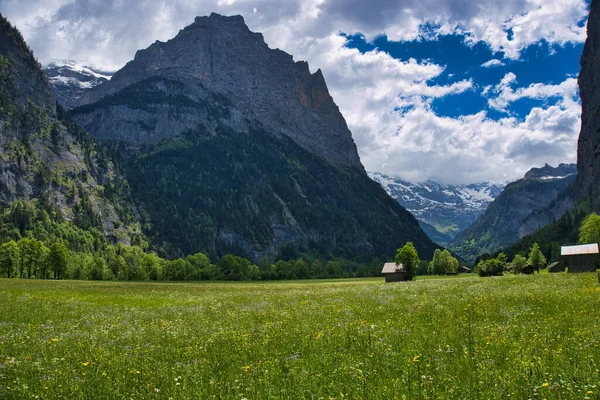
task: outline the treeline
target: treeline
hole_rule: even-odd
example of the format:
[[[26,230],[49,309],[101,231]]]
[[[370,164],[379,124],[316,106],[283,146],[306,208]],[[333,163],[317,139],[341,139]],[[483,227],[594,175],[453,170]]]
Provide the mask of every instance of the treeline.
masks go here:
[[[0,277],[28,279],[76,279],[99,280],[145,281],[255,280],[321,279],[366,276],[370,273],[364,270],[358,272],[342,269],[342,263],[334,261],[323,262],[319,260],[308,263],[302,259],[291,261],[280,260],[273,264],[260,267],[245,258],[232,255],[225,255],[214,265],[205,254],[200,253],[173,260],[165,260],[153,253],[144,252],[140,247],[120,245],[108,246],[101,255],[71,251],[63,242],[57,242],[49,246],[33,238],[27,237],[17,241],[11,240],[0,245]]]
[[[496,276],[500,276],[507,272],[515,274],[538,272],[547,266],[547,260],[537,243],[534,243],[530,249],[527,258],[520,254],[515,255],[511,263],[509,263],[506,254],[502,252],[495,257],[490,256],[484,259],[479,260],[475,269],[475,273],[482,277]]]
[[[342,259],[326,261],[306,255],[293,260],[279,260],[272,262],[262,258],[257,265],[245,258],[230,254],[212,262],[207,255],[200,253],[172,260],[165,259],[150,251],[146,242],[139,245],[112,244],[99,229],[76,217],[73,222],[65,220],[46,202],[24,203],[19,201],[14,203],[7,209],[0,208],[0,277],[30,279],[75,279],[141,281],[151,280],[158,281],[239,280],[319,279],[353,277],[378,276],[382,262],[375,260],[369,266]],[[85,229],[77,225],[77,220]]]

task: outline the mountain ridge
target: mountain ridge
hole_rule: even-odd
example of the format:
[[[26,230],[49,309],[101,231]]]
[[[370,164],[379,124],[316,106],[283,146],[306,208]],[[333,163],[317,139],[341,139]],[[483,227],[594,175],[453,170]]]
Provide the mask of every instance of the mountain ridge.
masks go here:
[[[504,186],[503,184],[479,183],[464,185],[446,185],[431,181],[413,183],[376,172],[369,172],[369,176],[377,182],[394,198],[420,221],[421,225],[431,238],[443,245],[447,244],[460,232],[469,226],[484,212],[487,207],[500,193]]]
[[[576,180],[576,166],[572,164],[560,164],[556,169],[546,164],[543,168],[533,168],[526,173],[523,178],[507,185],[500,194],[489,206],[479,219],[457,236],[450,244],[450,248],[465,259],[472,260],[479,254],[492,253],[510,245],[534,230],[540,221],[536,221],[537,211],[543,209],[551,203]],[[545,218],[543,212],[541,217]]]
[[[114,74],[110,81],[84,92],[79,102],[80,106],[88,105],[114,94],[122,89],[152,77],[183,82],[189,88],[196,86],[196,91],[189,90],[185,95],[199,102],[205,101],[202,92],[225,96],[234,106],[229,108],[233,115],[225,122],[232,128],[245,131],[262,126],[274,134],[290,137],[301,146],[334,164],[352,167],[364,172],[354,141],[344,119],[329,93],[320,69],[311,74],[307,63],[302,61],[294,62],[292,56],[278,49],[271,49],[264,41],[262,34],[251,32],[241,16],[228,17],[213,13],[208,17],[196,17],[193,23],[183,29],[173,38],[165,42],[156,41],[147,48],[136,52],[135,58]],[[143,138],[154,143],[165,137],[173,137],[205,120],[206,116],[194,119],[194,113],[186,115],[187,124],[175,126],[172,131],[143,129],[132,125],[120,127],[121,136]],[[83,115],[75,110],[74,116],[80,123],[91,131],[106,130],[95,125],[114,117],[108,112]],[[147,127],[153,124],[145,122]]]
[[[253,259],[274,258],[299,252],[364,261],[377,257],[393,257],[397,248],[407,241],[413,241],[422,257],[430,257],[437,246],[423,232],[414,217],[395,201],[377,184],[367,177],[344,119],[328,92],[326,84],[320,71],[311,74],[306,62],[294,62],[290,54],[268,48],[260,34],[251,33],[240,17],[224,17],[214,14],[209,17],[199,17],[171,40],[154,44],[136,53],[136,57],[104,83],[83,92],[81,105],[71,111],[73,118],[123,157],[122,166],[141,216],[144,230],[161,255],[175,257],[202,251],[216,259],[227,253],[245,255]]]

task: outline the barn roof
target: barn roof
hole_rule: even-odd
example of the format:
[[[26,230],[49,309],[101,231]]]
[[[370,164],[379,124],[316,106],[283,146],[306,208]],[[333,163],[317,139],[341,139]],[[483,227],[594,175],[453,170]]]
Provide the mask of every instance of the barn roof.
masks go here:
[[[548,267],[548,268],[552,268],[560,264],[560,262],[555,262],[551,263]]]
[[[593,243],[591,244],[580,245],[570,246],[561,246],[561,255],[565,255],[568,256],[572,255],[591,254],[599,254],[598,243]]]
[[[394,263],[385,263],[381,272],[383,274],[390,274],[398,272],[396,271],[399,270],[403,270],[403,264],[397,265]]]

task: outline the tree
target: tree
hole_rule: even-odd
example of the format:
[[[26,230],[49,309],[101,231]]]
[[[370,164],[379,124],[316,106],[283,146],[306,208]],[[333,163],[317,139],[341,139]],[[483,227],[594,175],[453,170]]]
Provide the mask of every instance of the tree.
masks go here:
[[[47,263],[54,276],[54,279],[61,279],[63,276],[68,264],[69,255],[66,246],[60,242],[56,242],[50,247],[50,251],[48,255],[48,261]]]
[[[103,280],[104,278],[106,267],[106,263],[104,259],[98,256],[95,256],[92,261],[89,272],[89,279],[94,280]]]
[[[539,269],[543,268],[546,264],[546,259],[540,249],[538,244],[534,243],[530,250],[528,262],[532,266],[534,270],[539,272]]]
[[[397,265],[403,264],[407,280],[413,280],[415,271],[415,268],[419,265],[420,261],[418,254],[412,242],[407,242],[403,247],[398,249],[395,259]]]
[[[513,267],[512,272],[513,274],[517,274],[521,273],[527,262],[526,258],[519,254],[517,254],[513,259],[512,263]]]
[[[440,274],[441,266],[441,250],[437,248],[434,252],[434,255],[432,260],[429,264],[427,271],[430,274],[437,274],[442,275]]]
[[[449,251],[445,249],[440,255],[440,275],[455,274],[457,273],[459,263],[457,259],[454,257],[452,255]]]
[[[595,213],[593,213],[584,218],[579,229],[579,241],[582,243],[600,243],[600,216]]]
[[[0,246],[0,267],[4,274],[9,278],[13,277],[13,274],[16,274],[20,256],[19,255],[19,248],[16,242],[12,240],[6,243],[5,243]]]
[[[41,266],[44,261],[45,253],[47,249],[42,243],[32,238],[22,238],[18,243],[20,254],[19,273],[21,278],[24,278],[26,274],[28,279],[34,277],[34,272]]]

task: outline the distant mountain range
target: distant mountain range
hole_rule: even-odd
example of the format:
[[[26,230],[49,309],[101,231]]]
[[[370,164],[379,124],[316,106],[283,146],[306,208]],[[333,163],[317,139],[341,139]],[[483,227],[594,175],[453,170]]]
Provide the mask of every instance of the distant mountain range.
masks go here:
[[[485,211],[488,206],[501,192],[504,188],[504,184],[481,183],[462,185],[445,185],[431,181],[416,183],[409,182],[383,174],[374,172],[368,173],[372,179],[381,184],[384,189],[403,206],[409,210],[419,221],[422,228],[435,242],[445,245],[452,241],[457,234],[469,226]]]
[[[459,255],[468,260],[473,260],[477,255],[487,253],[494,253],[512,244],[521,238],[548,223],[539,211],[550,204],[576,180],[577,168],[575,164],[561,164],[555,168],[546,164],[543,168],[533,168],[525,174],[524,178],[508,184],[500,194],[489,206],[477,221],[459,234],[450,244],[450,248]],[[541,219],[546,223],[537,223]]]
[[[87,65],[70,60],[53,60],[52,62],[44,66],[43,70],[52,88],[54,95],[61,104],[68,109],[73,108],[79,101],[84,91],[109,81],[113,73],[98,70]]]

